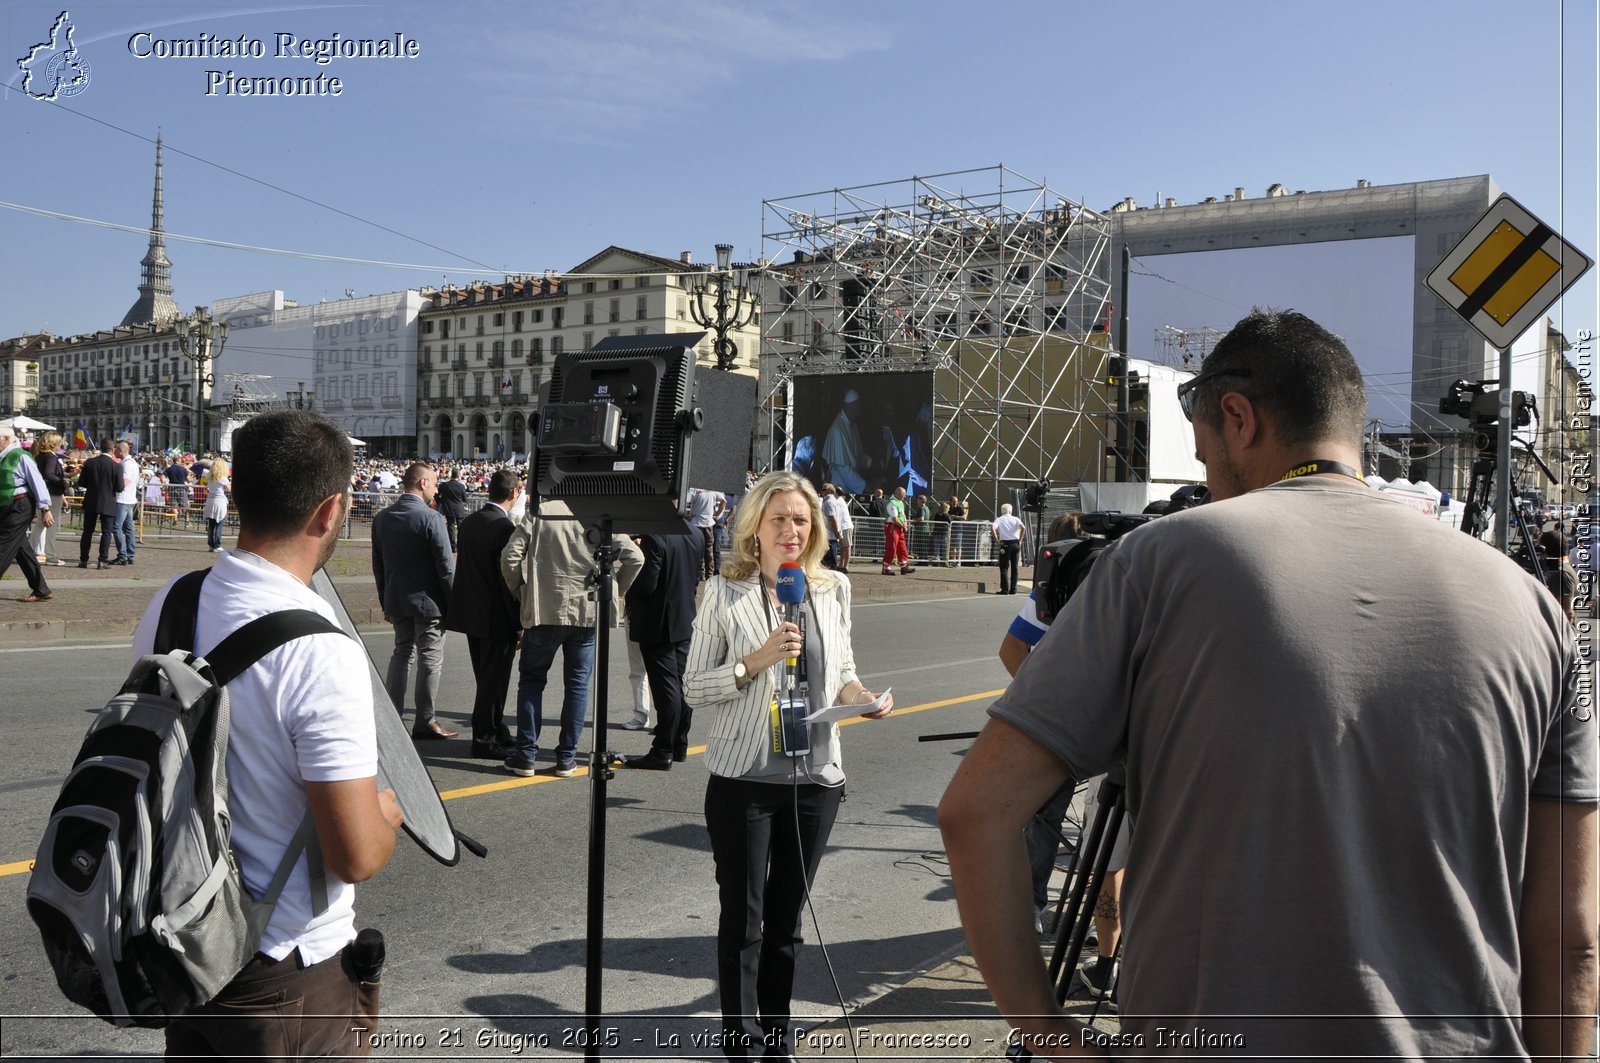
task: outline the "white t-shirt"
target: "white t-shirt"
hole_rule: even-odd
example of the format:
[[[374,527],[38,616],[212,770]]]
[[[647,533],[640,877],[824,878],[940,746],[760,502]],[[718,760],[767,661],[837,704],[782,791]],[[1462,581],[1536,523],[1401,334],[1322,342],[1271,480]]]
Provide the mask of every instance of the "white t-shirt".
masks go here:
[[[120,463],[124,482],[121,490],[116,494],[116,503],[131,505],[137,503],[139,496],[139,483],[141,470],[138,461],[131,456],[123,458]]]
[[[332,782],[374,777],[377,769],[377,745],[369,661],[361,644],[343,634],[305,636],[277,649],[230,684],[231,734],[227,760],[234,843],[245,883],[256,897],[262,895],[309,807],[303,781]],[[336,622],[331,605],[289,573],[257,555],[236,550],[221,555],[201,589],[196,650],[204,654],[244,623],[266,613],[288,608],[310,609]],[[302,855],[278,902],[259,950],[277,960],[298,948],[307,965],[332,957],[354,937],[353,886],[327,873],[328,910],[313,919],[305,860]],[[155,598],[138,626],[133,647],[134,659],[151,651],[168,584]]]
[[[830,495],[821,500],[822,507],[825,519],[831,518],[825,530],[830,538],[837,538],[832,521],[837,521],[838,527],[841,532],[849,526],[843,501],[837,497]]]
[[[724,497],[721,492],[703,489],[691,489],[688,499],[688,519],[693,526],[706,528],[713,527],[717,505]]]
[[[1013,514],[1005,514],[993,521],[993,529],[997,537],[1002,541],[1017,541],[1023,533],[1024,526],[1022,521]]]

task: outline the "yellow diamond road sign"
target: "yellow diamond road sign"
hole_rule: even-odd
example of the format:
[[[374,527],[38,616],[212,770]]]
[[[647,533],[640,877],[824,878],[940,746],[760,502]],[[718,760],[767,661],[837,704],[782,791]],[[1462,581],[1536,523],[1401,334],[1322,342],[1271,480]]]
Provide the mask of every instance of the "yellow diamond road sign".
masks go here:
[[[1450,253],[1428,275],[1424,282],[1496,348],[1506,349],[1591,267],[1592,261],[1508,195],[1501,195]]]

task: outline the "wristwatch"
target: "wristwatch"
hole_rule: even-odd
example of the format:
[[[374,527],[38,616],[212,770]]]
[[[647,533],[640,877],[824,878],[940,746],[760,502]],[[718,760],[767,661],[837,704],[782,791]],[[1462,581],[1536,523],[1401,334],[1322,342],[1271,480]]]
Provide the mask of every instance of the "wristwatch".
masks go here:
[[[743,658],[739,658],[734,664],[733,673],[736,684],[745,682],[749,677],[749,672],[747,667]]]

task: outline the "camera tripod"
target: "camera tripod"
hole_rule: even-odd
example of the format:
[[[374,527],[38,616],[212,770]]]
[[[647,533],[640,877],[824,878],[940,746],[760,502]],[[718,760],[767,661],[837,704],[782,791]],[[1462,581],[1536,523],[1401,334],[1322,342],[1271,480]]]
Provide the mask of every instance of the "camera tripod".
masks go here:
[[[1468,496],[1461,528],[1467,534],[1477,537],[1485,530],[1485,517],[1493,491],[1493,482],[1497,464],[1499,423],[1476,424],[1481,437],[1478,455],[1472,465]],[[1536,539],[1529,529],[1526,516],[1517,502],[1517,486],[1514,469],[1503,470],[1509,481],[1509,510],[1506,521],[1514,521],[1526,560],[1524,565],[1532,575],[1542,583],[1546,581],[1543,563],[1536,548]],[[1558,480],[1531,447],[1525,450],[1553,484]]]

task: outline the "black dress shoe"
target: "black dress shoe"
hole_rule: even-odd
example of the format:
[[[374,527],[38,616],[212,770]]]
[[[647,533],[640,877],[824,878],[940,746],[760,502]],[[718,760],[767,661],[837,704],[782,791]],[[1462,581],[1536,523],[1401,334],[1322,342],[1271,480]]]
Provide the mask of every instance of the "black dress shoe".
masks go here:
[[[87,560],[83,560],[78,563],[77,567],[81,569],[86,569],[89,567],[89,563]]]
[[[436,719],[420,727],[415,727],[412,732],[413,739],[420,740],[439,740],[452,739],[458,737],[460,732],[443,726]]]
[[[675,751],[672,755],[673,762],[678,763],[682,763],[687,761],[688,754],[687,751]]]
[[[98,570],[104,570],[111,567],[111,563],[104,561],[97,561],[95,568]]]
[[[489,742],[481,742],[474,740],[471,746],[471,757],[475,759],[486,759],[503,761],[515,751],[512,745]]]
[[[671,769],[673,762],[672,756],[657,750],[653,750],[645,755],[625,758],[624,764],[627,768],[646,770],[667,771]]]

